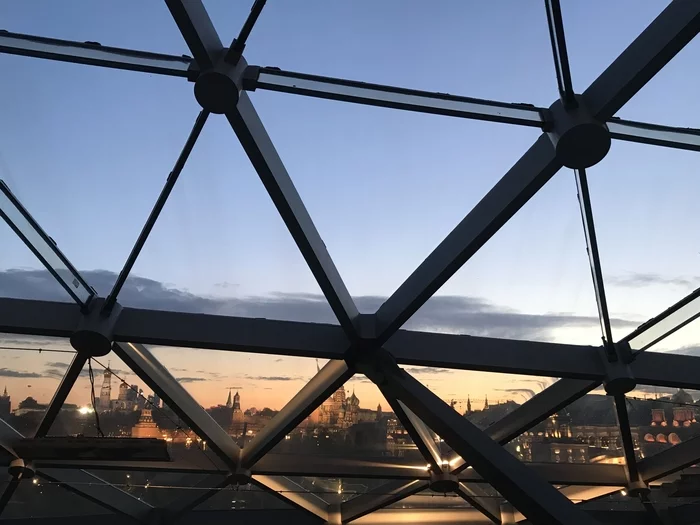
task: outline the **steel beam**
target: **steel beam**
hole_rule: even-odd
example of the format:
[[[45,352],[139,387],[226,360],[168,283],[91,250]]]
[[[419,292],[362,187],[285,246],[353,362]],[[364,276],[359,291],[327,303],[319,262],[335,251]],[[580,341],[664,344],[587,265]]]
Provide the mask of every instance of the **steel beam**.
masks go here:
[[[526,466],[466,419],[461,416],[423,385],[405,372],[390,371],[383,376],[388,389],[415,412],[425,423],[442,437],[461,457],[466,458],[481,475],[512,504],[533,522],[570,524],[577,523],[594,523],[592,519],[573,505],[548,483],[528,470]]]
[[[535,143],[408,278],[382,305],[377,312],[377,333],[379,342],[384,343],[392,335],[446,282],[460,269],[462,265],[498,231],[560,168],[561,164],[556,158],[554,147],[549,137],[543,134]]]
[[[11,476],[6,486],[0,495],[0,518],[5,508],[12,498],[22,480],[22,477]]]
[[[438,473],[443,472],[443,460],[441,452],[433,437],[432,432],[413,412],[400,401],[395,399],[390,396],[384,395],[391,407],[394,413],[408,433],[414,443],[433,472]]]
[[[340,387],[353,376],[354,371],[350,369],[343,360],[328,362],[278,413],[244,448],[241,455],[241,467],[250,468],[305,419]]]
[[[601,121],[607,121],[619,110],[689,42],[694,38],[700,29],[700,2],[681,0],[672,2],[659,15],[585,91],[583,95],[592,114]]]
[[[211,417],[170,373],[143,345],[131,343],[115,343],[113,347],[115,354],[155,392],[197,435],[206,440],[208,444],[217,455],[233,470],[237,469],[240,456],[240,449],[234,441]]]
[[[560,97],[566,108],[573,108],[577,107],[577,103],[572,85],[568,56],[565,39],[565,35],[560,4],[559,0],[545,0],[545,4],[548,24],[557,80]]]
[[[76,353],[71,363],[67,369],[36,431],[33,437],[44,437],[46,436],[64,404],[66,399],[83,369],[88,359],[85,355]]]
[[[46,233],[23,205],[12,193],[6,184],[0,179],[0,216],[37,258],[47,270],[74,300],[83,307],[87,306],[95,293],[58,247],[55,241]]]
[[[191,51],[198,66],[202,70],[212,67],[224,47],[201,0],[164,0],[171,14],[184,38],[187,45]]]
[[[183,516],[193,510],[199,505],[219,493],[221,489],[227,487],[232,481],[226,476],[223,480],[221,475],[212,474],[208,476],[200,482],[194,485],[206,491],[196,494],[194,498],[190,498],[185,501],[178,500],[172,502],[166,507],[167,511],[166,513],[171,521],[174,522],[178,520]],[[206,488],[212,489],[207,491]]]
[[[9,54],[117,69],[143,72],[154,74],[187,78],[189,70],[193,60],[185,56],[176,56],[117,48],[104,46],[95,42],[77,42],[8,32],[0,29],[0,52]]]
[[[623,447],[623,451],[625,459],[625,470],[627,477],[627,485],[637,484],[641,480],[639,473],[633,439],[631,433],[629,418],[626,403],[626,398],[624,394],[617,394],[613,396],[620,435]]]
[[[366,493],[341,504],[341,514],[343,523],[353,521],[377,510],[385,507],[428,488],[428,481],[413,480],[411,481],[392,481],[382,485]]]
[[[545,121],[543,115],[547,111],[528,104],[506,103],[458,96],[448,94],[406,89],[377,84],[285,71],[275,68],[249,66],[245,73],[243,86],[245,90],[253,91],[260,89],[366,105],[424,113],[545,128]]]
[[[638,466],[641,478],[647,483],[654,481],[696,464],[700,461],[700,436],[696,436],[686,441],[667,449],[652,456],[647,457],[640,461]]]
[[[651,319],[626,336],[621,340],[628,343],[631,349],[637,353],[649,348],[688,324],[700,316],[700,287],[673,305],[657,316]]]
[[[500,505],[498,500],[487,493],[479,486],[461,482],[458,487],[457,494],[471,505],[478,510],[494,523],[500,525],[501,521]]]
[[[172,171],[168,176],[165,184],[125,263],[102,307],[102,313],[110,313],[116,302],[119,294],[130,273],[168,198],[177,181],[202,130],[209,115],[208,111],[202,110],[199,114]]]
[[[236,110],[226,115],[239,140],[306,261],[341,325],[350,339],[354,340],[358,337],[357,328],[359,312],[288,173],[246,92],[241,92]]]
[[[42,301],[25,299],[0,298],[0,332],[16,334],[67,338],[71,336],[78,326],[82,316],[79,305],[67,302]]]
[[[326,359],[342,359],[350,344],[342,329],[335,325],[236,317],[137,309],[124,307],[115,326],[115,340],[169,346],[225,350]],[[0,298],[0,314],[4,310]]]
[[[268,491],[282,500],[296,507],[301,509],[325,522],[329,520],[329,505],[321,498],[317,495],[309,492],[292,480],[286,477],[276,476],[255,475],[251,478],[255,484]]]
[[[595,230],[590,194],[585,169],[574,169],[578,198],[587,250],[598,310],[605,351],[609,360],[617,359],[612,332],[605,291],[602,271]]]
[[[593,379],[602,378],[605,373],[598,347],[544,342],[528,341],[438,333],[399,330],[383,345],[401,365],[423,366],[543,376]]]
[[[694,151],[700,151],[700,130],[692,128],[684,128],[665,126],[640,122],[629,121],[616,118],[607,122],[608,129],[612,138],[625,141],[666,147]]]

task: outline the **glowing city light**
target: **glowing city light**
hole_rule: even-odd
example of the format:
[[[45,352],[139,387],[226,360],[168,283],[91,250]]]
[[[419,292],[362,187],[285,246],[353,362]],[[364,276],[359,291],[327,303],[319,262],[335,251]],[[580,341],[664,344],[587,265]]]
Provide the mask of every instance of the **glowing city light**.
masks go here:
[[[88,415],[86,414],[94,413],[94,409],[91,407],[85,406],[78,408],[78,412],[82,415]]]

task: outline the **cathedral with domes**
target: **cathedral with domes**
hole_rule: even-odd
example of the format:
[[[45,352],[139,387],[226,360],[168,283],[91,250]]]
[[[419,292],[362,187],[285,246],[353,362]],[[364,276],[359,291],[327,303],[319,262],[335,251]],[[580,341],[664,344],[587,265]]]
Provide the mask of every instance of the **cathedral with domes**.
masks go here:
[[[313,413],[310,419],[313,424],[320,426],[346,429],[356,424],[360,421],[360,401],[353,391],[350,396],[347,396],[344,386],[341,386]]]

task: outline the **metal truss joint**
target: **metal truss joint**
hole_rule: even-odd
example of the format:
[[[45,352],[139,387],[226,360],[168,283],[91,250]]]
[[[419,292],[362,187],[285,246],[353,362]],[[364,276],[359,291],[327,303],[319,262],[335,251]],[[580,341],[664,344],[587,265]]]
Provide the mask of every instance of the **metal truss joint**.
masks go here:
[[[106,355],[111,351],[114,329],[122,309],[117,302],[108,312],[104,311],[102,307],[106,299],[101,298],[94,298],[91,302],[87,310],[80,320],[77,329],[70,337],[70,343],[77,352],[90,357],[97,357]]]
[[[8,474],[16,479],[29,479],[35,476],[35,471],[32,464],[28,462],[25,462],[23,459],[17,458],[11,461],[8,468]]]
[[[459,480],[458,476],[447,472],[433,472],[432,470],[430,474],[429,489],[434,492],[443,494],[452,493],[457,493],[459,489]]]
[[[633,496],[635,497],[648,495],[650,493],[650,489],[647,483],[640,479],[639,480],[630,482],[627,488],[627,492],[629,496]]]
[[[610,344],[608,348],[604,347],[600,347],[600,355],[605,371],[604,386],[605,390],[608,395],[623,395],[633,390],[636,386],[636,380],[630,367],[627,360],[623,358],[624,353],[618,351],[618,344]]]
[[[555,101],[549,108],[549,114],[553,120],[551,130],[547,132],[555,148],[558,159],[566,166],[573,169],[581,169],[590,167],[601,161],[609,151],[611,143],[611,137],[606,124],[595,119],[587,109],[584,99],[576,94],[577,103],[576,107],[565,107],[564,103],[560,100]]]
[[[378,386],[382,387],[388,384],[387,376],[390,374],[399,374],[403,373],[393,356],[390,352],[383,348],[376,348],[371,345],[356,344],[348,352],[345,359],[348,367],[354,369],[356,373],[363,374]]]
[[[223,114],[236,109],[239,99],[239,95],[243,85],[243,76],[247,66],[246,60],[242,57],[235,63],[231,63],[225,60],[224,53],[212,67],[201,72],[196,79],[194,89],[195,97],[202,108],[216,114]]]

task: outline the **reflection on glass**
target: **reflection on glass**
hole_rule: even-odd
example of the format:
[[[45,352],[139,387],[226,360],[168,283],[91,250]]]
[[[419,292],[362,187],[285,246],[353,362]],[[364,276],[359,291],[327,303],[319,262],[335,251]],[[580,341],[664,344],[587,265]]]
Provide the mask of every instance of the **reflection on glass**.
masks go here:
[[[638,437],[638,458],[648,457],[667,450],[700,434],[700,424],[697,420],[700,409],[698,402],[700,398],[700,392],[688,390],[644,385],[638,385],[635,390],[627,394],[627,405],[633,436]]]
[[[696,291],[692,295],[678,303],[656,318],[647,323],[625,338],[633,351],[641,351],[646,349],[657,343],[694,320],[700,315],[700,291]]]
[[[449,95],[415,92],[407,92],[390,87],[317,77],[298,76],[280,72],[273,73],[261,71],[256,86],[263,89],[279,90],[327,98],[381,105],[387,105],[400,109],[409,109],[441,112],[469,118],[488,117],[498,120],[538,126],[542,126],[542,117],[537,109],[505,105],[496,105]]]
[[[525,462],[624,464],[625,458],[612,397],[593,393],[584,396],[519,436],[505,447],[517,457]],[[635,427],[631,429],[635,446],[639,447],[639,429]],[[630,422],[636,421],[630,413]]]
[[[0,50],[7,53],[53,59],[71,62],[85,63],[178,76],[185,77],[192,60],[188,58],[104,47],[98,44],[88,44],[0,32]]]
[[[82,305],[86,304],[94,293],[78,273],[58,249],[56,245],[40,227],[14,196],[4,182],[0,180],[0,215],[17,234],[21,237],[24,242],[77,302]]]
[[[659,143],[673,147],[675,145],[684,146],[690,149],[700,149],[700,134],[697,130],[678,128],[671,128],[660,126],[629,122],[613,120],[607,123],[610,132],[613,138],[628,140],[637,140],[642,142]]]

